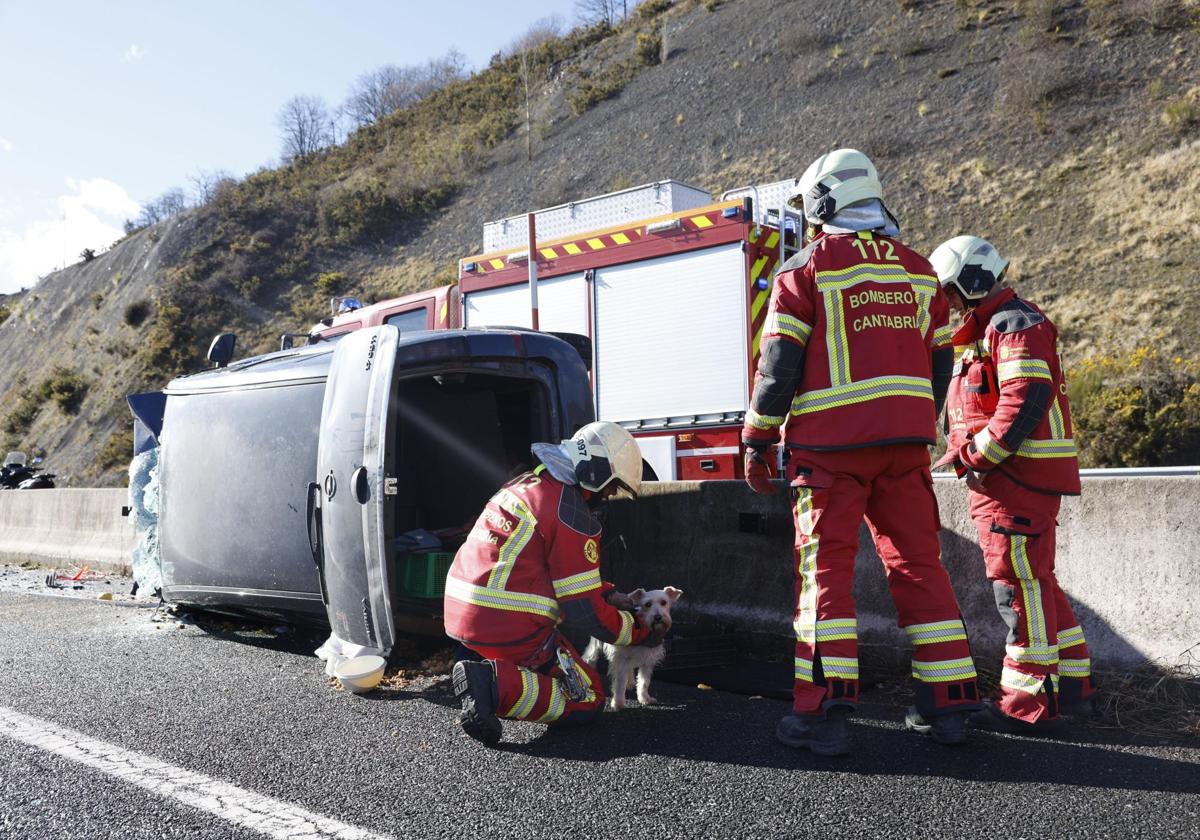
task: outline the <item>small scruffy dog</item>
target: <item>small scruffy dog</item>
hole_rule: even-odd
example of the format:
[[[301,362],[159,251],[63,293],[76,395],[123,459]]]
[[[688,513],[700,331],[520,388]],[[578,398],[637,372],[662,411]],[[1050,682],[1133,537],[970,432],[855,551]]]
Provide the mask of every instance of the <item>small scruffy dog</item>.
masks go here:
[[[608,710],[620,710],[625,708],[626,694],[631,675],[637,670],[637,699],[643,705],[652,705],[658,701],[648,692],[653,669],[663,659],[665,652],[663,645],[647,646],[615,646],[592,638],[582,657],[590,664],[595,665],[601,653],[608,659],[611,684],[611,696],[608,701]],[[660,590],[636,589],[628,594],[637,621],[644,627],[666,633],[671,625],[670,608],[684,592],[676,588],[669,586]]]

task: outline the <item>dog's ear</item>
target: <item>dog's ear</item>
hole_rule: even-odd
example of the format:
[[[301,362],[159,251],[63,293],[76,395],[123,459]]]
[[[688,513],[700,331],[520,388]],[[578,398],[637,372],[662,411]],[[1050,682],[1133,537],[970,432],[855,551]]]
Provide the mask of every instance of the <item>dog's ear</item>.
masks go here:
[[[667,586],[664,590],[670,601],[673,605],[682,595],[683,591],[674,587]]]
[[[645,595],[645,591],[644,588],[638,588],[628,593],[629,599],[633,602],[633,606],[636,608]]]

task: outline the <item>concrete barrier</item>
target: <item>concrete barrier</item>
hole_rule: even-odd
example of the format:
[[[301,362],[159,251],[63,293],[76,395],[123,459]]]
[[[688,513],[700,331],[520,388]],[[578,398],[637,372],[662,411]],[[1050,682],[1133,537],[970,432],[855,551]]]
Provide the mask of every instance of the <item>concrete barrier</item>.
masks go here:
[[[1075,606],[1090,645],[1094,664],[1101,669],[1124,669],[1149,662],[1200,670],[1200,478],[1086,478],[1082,497],[1064,499],[1059,521],[1057,569],[1060,582]],[[605,556],[615,583],[622,587],[676,585],[686,592],[676,611],[677,620],[734,630],[757,646],[772,645],[778,651],[790,645],[793,596],[791,564],[792,524],[788,496],[758,497],[739,481],[644,484],[640,500],[615,504],[609,518]],[[960,481],[936,481],[935,486],[941,512],[943,560],[950,573],[977,657],[998,669],[1006,631],[997,614]],[[855,590],[864,667],[901,665],[907,658],[908,643],[898,627],[881,566],[865,527],[861,528]]]
[[[131,553],[136,543],[132,520],[121,515],[122,506],[127,503],[127,491],[123,489],[49,489],[30,491],[0,491],[0,560],[11,562],[33,561],[47,565],[86,564],[99,572],[129,574]]]
[[[1064,499],[1060,520],[1057,567],[1059,579],[1074,604],[1090,644],[1094,663],[1101,669],[1129,668],[1149,662],[1200,670],[1200,477],[1150,477],[1146,478],[1085,478],[1083,496]],[[646,483],[639,501],[614,503],[609,514],[604,555],[607,572],[620,587],[678,585],[686,594],[676,609],[676,620],[735,632],[754,647],[779,652],[790,646],[793,587],[791,568],[792,522],[787,493],[772,498],[755,496],[741,481]],[[127,573],[136,538],[130,519],[120,516],[127,492],[121,489],[0,491],[0,561],[87,564],[100,571]],[[1006,631],[996,613],[961,482],[936,481],[942,521],[941,547],[979,662],[1000,663]],[[902,667],[907,658],[907,642],[897,623],[881,567],[865,527],[861,528],[855,587],[864,666]]]

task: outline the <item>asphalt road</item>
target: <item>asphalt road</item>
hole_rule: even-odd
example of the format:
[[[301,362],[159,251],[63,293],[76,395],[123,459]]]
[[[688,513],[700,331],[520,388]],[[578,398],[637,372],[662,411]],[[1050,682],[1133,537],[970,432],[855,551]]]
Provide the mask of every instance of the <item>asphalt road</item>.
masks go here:
[[[965,748],[943,748],[902,730],[902,708],[868,704],[854,726],[853,755],[827,760],[774,742],[773,727],[787,703],[658,682],[655,687],[662,706],[608,714],[588,729],[552,731],[530,724],[506,723],[502,747],[491,751],[463,736],[455,724],[456,709],[444,678],[426,678],[361,697],[333,690],[310,652],[313,640],[259,630],[152,623],[151,610],[112,603],[0,591],[0,838],[260,838],[254,820],[271,836],[296,836],[287,826],[310,818],[313,836],[605,838],[609,837],[1030,837],[1195,838],[1200,820],[1200,744],[1161,742],[1077,724],[1058,741],[979,734]]]

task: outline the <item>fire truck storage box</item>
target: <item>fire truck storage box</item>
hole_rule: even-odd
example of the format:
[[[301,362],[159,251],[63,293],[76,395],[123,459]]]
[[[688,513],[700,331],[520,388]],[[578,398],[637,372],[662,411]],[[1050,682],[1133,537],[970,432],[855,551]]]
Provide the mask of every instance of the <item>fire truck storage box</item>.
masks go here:
[[[633,219],[666,215],[707,205],[712,202],[711,194],[706,190],[674,180],[664,180],[535,211],[538,242],[546,242],[593,230],[614,226]],[[527,213],[484,223],[483,248],[484,253],[524,247],[528,242]]]

